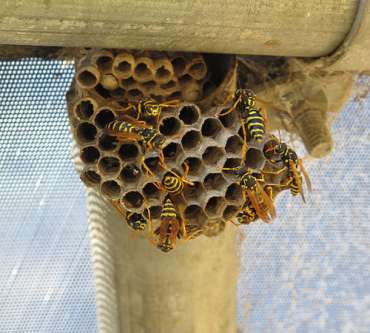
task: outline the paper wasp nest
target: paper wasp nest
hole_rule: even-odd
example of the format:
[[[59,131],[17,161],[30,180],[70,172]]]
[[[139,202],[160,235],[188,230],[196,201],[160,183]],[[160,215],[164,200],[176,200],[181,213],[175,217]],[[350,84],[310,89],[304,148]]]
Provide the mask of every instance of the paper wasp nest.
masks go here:
[[[242,192],[236,176],[222,172],[222,167],[236,167],[241,164],[241,151],[243,142],[240,127],[240,120],[237,113],[233,112],[223,116],[217,116],[223,108],[218,106],[211,106],[210,99],[221,85],[223,95],[218,92],[218,97],[225,98],[234,85],[235,79],[235,64],[231,61],[221,80],[213,80],[215,67],[199,54],[178,54],[138,52],[117,52],[97,50],[89,52],[77,64],[75,81],[67,97],[71,124],[75,139],[80,148],[80,157],[84,165],[81,178],[87,186],[96,187],[107,199],[120,200],[124,208],[132,212],[142,213],[146,209],[150,209],[151,218],[158,224],[164,198],[167,194],[157,188],[156,183],[160,183],[167,172],[160,166],[157,152],[144,149],[139,143],[132,141],[119,143],[115,137],[107,135],[104,131],[105,126],[117,117],[117,111],[129,101],[139,100],[145,96],[150,96],[160,102],[178,98],[182,101],[173,107],[164,108],[161,113],[159,131],[168,138],[163,150],[165,165],[181,176],[184,172],[184,164],[190,166],[187,178],[194,186],[185,185],[182,195],[177,195],[174,200],[176,207],[188,223],[201,226],[204,234],[211,236],[223,230],[225,223],[236,216],[243,203]],[[273,170],[274,166],[270,165],[263,153],[264,144],[271,139],[267,134],[263,143],[256,144],[252,141],[248,142],[247,165],[256,170],[267,169]],[[266,184],[280,184],[283,175],[266,177]],[[142,168],[142,159],[156,176],[149,176]]]

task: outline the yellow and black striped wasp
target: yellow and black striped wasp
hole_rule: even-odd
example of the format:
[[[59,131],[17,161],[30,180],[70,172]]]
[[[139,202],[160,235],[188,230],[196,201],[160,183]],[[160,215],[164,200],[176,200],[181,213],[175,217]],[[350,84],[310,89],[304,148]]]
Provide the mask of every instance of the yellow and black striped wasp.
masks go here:
[[[147,226],[149,227],[149,232],[151,232],[151,223],[150,219],[148,220],[143,214],[127,211],[125,212],[119,200],[112,200],[111,202],[113,206],[118,212],[121,215],[125,218],[127,224],[132,230],[137,231],[144,231]]]
[[[184,172],[182,176],[179,175],[173,171],[167,168],[163,165],[161,166],[167,170],[167,172],[162,179],[162,184],[163,188],[166,192],[171,194],[173,195],[177,195],[182,194],[185,184],[192,186],[194,186],[194,183],[190,182],[187,178],[189,170],[189,166],[185,163],[183,164],[184,168]]]
[[[251,207],[255,210],[257,216],[265,222],[269,222],[276,217],[276,213],[273,201],[271,197],[266,193],[264,188],[263,188],[265,180],[263,175],[260,173],[247,168],[244,166],[240,166],[235,168],[223,168],[223,171],[230,171],[239,178],[239,183],[242,189],[243,197],[243,202],[249,202]]]
[[[174,204],[169,195],[167,195],[164,200],[162,210],[160,217],[161,223],[159,227],[155,230],[155,234],[159,234],[159,239],[157,243],[157,247],[164,252],[168,252],[172,250],[176,247],[176,239],[181,235],[185,238],[187,238],[187,233],[185,225],[185,222],[179,215]]]
[[[148,125],[143,121],[138,121],[128,116],[121,116],[122,119],[114,120],[107,124],[105,131],[108,135],[114,136],[120,141],[126,141],[130,140],[143,142],[146,148],[150,150],[156,150],[159,154],[160,162],[164,163],[163,147],[167,138],[157,130]]]
[[[260,143],[263,139],[266,131],[266,126],[267,118],[266,114],[260,109],[256,109],[256,99],[255,95],[253,91],[249,89],[237,89],[231,97],[232,101],[232,105],[230,109],[229,109],[224,112],[219,113],[219,116],[224,116],[230,113],[235,110],[237,111],[240,117],[243,134],[242,158],[245,159],[247,148],[247,137]]]
[[[281,185],[283,187],[289,187],[290,191],[293,196],[300,194],[305,203],[305,199],[303,189],[303,184],[302,173],[304,177],[307,187],[310,192],[312,191],[312,187],[310,179],[303,165],[302,160],[298,158],[298,156],[295,151],[286,144],[275,138],[276,140],[272,140],[268,147],[265,147],[264,152],[265,156],[273,163],[277,163],[281,161],[284,166],[279,170],[275,172],[265,172],[268,173],[275,174],[279,174],[286,170],[288,171],[288,179],[286,183]],[[277,160],[273,157],[278,156]]]
[[[158,129],[159,122],[159,118],[163,108],[167,108],[174,107],[181,101],[177,100],[172,100],[162,103],[157,102],[153,99],[149,97],[145,97],[135,104],[129,103],[128,107],[120,111],[126,113],[131,110],[135,112],[137,120],[148,120],[155,119],[156,126]]]

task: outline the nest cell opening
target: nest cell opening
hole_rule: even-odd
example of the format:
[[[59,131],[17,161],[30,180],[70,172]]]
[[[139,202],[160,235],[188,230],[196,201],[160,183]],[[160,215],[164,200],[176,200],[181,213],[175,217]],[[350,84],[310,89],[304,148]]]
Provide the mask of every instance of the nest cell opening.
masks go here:
[[[151,78],[151,72],[146,63],[138,63],[135,68],[135,74],[138,79],[143,80],[148,79],[150,76]]]
[[[235,216],[238,212],[241,209],[237,206],[231,205],[229,205],[224,209],[223,213],[223,217],[225,220],[229,220]]]
[[[184,148],[184,149],[188,150],[196,148],[200,143],[201,141],[201,136],[199,132],[194,130],[190,130],[192,131],[188,131],[183,137],[181,141]]]
[[[193,80],[191,76],[188,74],[186,74],[184,75],[179,78],[179,82],[181,85],[185,85],[189,83]]]
[[[204,62],[199,62],[191,65],[189,69],[189,74],[195,79],[199,79],[203,78],[206,74],[207,70],[206,66]]]
[[[134,164],[128,164],[123,167],[121,172],[120,175],[120,179],[125,182],[128,183],[133,183],[138,181],[141,175],[141,172],[139,168]]]
[[[204,180],[204,185],[207,190],[220,190],[226,185],[226,181],[222,174],[220,173],[211,173],[207,175]]]
[[[203,211],[201,207],[197,205],[191,205],[187,207],[186,208],[184,211],[184,216],[186,220],[193,220],[199,218],[203,213]]]
[[[115,68],[116,71],[121,73],[122,74],[126,74],[132,71],[131,66],[131,65],[128,61],[122,60],[122,61],[118,63],[118,64]]]
[[[170,159],[175,160],[180,153],[181,152],[181,148],[179,144],[177,143],[171,143],[164,147],[163,150],[163,154],[165,158],[166,159]]]
[[[121,188],[116,181],[112,180],[108,180],[108,181],[103,182],[101,186],[101,192],[106,196],[112,199],[118,199],[121,193]]]
[[[188,200],[195,200],[199,198],[202,194],[204,190],[203,186],[201,182],[193,182],[194,185],[192,186],[185,186],[183,191],[184,195],[184,197]]]
[[[198,175],[202,172],[203,169],[202,160],[196,157],[189,157],[183,162],[186,163],[188,165],[189,169],[189,175],[193,176]]]
[[[205,210],[207,215],[211,217],[214,217],[220,214],[220,212],[224,205],[224,198],[220,197],[211,197],[207,202]]]
[[[237,154],[241,153],[243,143],[242,139],[237,135],[235,135],[228,138],[225,148],[226,152],[230,154]]]
[[[246,154],[245,163],[246,167],[252,168],[253,169],[257,169],[261,168],[265,160],[262,152],[261,151],[254,148],[250,148],[247,152]]]
[[[102,174],[107,175],[113,175],[118,173],[120,169],[120,162],[118,158],[111,156],[108,156],[101,158],[98,164],[98,167]]]
[[[134,83],[135,85],[135,81],[134,78],[130,77],[126,79],[121,79],[120,82],[122,87],[126,88],[130,88]]]
[[[118,153],[120,158],[123,160],[128,161],[136,159],[139,155],[140,154],[140,150],[137,144],[132,142],[133,143],[126,143],[121,146]]]
[[[118,143],[117,139],[114,137],[109,135],[103,134],[99,139],[99,148],[105,151],[109,151],[113,150],[117,147]]]
[[[99,69],[100,70],[104,72],[108,72],[111,70],[113,62],[113,58],[109,56],[105,55],[98,57],[96,61],[96,64]]]
[[[97,130],[95,126],[94,125],[90,123],[85,122],[80,124],[79,124],[77,128],[77,138],[80,143],[89,143],[95,140],[97,134]]]
[[[162,210],[162,206],[155,205],[157,206],[153,206],[149,207],[150,217],[152,219],[156,219],[160,218],[160,217]],[[149,218],[147,211],[144,211],[144,216],[147,218]]]
[[[174,69],[174,71],[176,75],[177,76],[181,75],[184,72],[186,65],[185,59],[182,57],[177,57],[172,60],[172,65]]]
[[[95,86],[95,91],[102,97],[106,99],[111,97],[110,91],[105,88],[104,88],[100,83]]]
[[[163,66],[160,66],[156,71],[156,72],[155,76],[157,80],[164,81],[169,80],[171,76],[171,72]]]
[[[181,124],[179,120],[177,118],[173,117],[169,117],[164,119],[163,119],[159,129],[162,134],[166,136],[171,136],[175,135],[179,132],[181,128]]]
[[[156,82],[152,80],[150,81],[149,81],[142,83],[142,85],[146,90],[150,90],[150,91],[154,89],[156,86]]]
[[[99,80],[94,71],[91,70],[87,68],[79,73],[78,72],[77,79],[77,80],[83,87],[88,88],[92,88],[96,86]]]
[[[234,183],[230,185],[229,185],[226,191],[225,198],[229,201],[240,201],[240,198],[241,200],[243,196],[242,194],[242,190],[239,184],[235,183]]]
[[[89,120],[89,118],[93,115],[95,106],[94,105],[91,100],[87,99],[85,100],[81,100],[77,103],[75,108],[74,110],[77,117],[82,120]]]
[[[133,208],[139,208],[142,206],[144,199],[140,192],[134,191],[132,191],[125,194],[122,200],[125,205],[128,209]]]
[[[160,191],[157,186],[153,183],[147,183],[143,188],[143,193],[145,198],[148,200],[153,199],[151,198],[158,199],[160,196]]]
[[[161,83],[160,88],[165,90],[167,89],[170,89],[176,87],[176,82],[172,80],[170,80],[170,81],[164,84],[162,84]]]
[[[240,124],[239,117],[236,113],[235,111],[232,112],[225,115],[222,115],[218,117],[224,127],[226,128],[233,129],[236,123]],[[225,112],[229,109],[228,108],[221,110],[221,113]]]
[[[115,116],[113,112],[110,108],[105,108],[107,107],[100,109],[95,117],[95,122],[96,126],[100,128],[104,128],[111,122],[115,120]]]
[[[125,90],[121,88],[117,88],[117,89],[112,90],[110,93],[113,98],[119,98],[117,99],[123,98],[126,92]]]
[[[237,168],[243,165],[243,162],[241,158],[228,158],[225,163],[223,167],[226,168]],[[228,171],[230,170],[226,170],[224,171]]]
[[[221,130],[222,126],[219,120],[214,118],[209,118],[204,121],[204,122],[201,129],[202,135],[206,137],[210,137],[215,138]]]
[[[159,172],[161,168],[160,163],[160,158],[158,157],[147,157],[149,158],[145,158],[144,162],[147,167],[154,173],[158,173]]]
[[[143,92],[138,89],[132,89],[128,91],[128,97],[129,99],[133,99],[137,100],[143,97]]]
[[[212,146],[211,147],[207,147],[205,151],[202,156],[203,160],[206,164],[213,165],[214,165],[223,158],[224,154],[224,150],[218,147]]]
[[[101,180],[101,176],[96,172],[92,170],[90,170],[83,172],[81,175],[81,179],[86,185],[91,186],[97,185],[100,184]]]
[[[90,146],[89,147],[83,148],[80,155],[82,161],[86,164],[93,164],[97,162],[100,156],[99,150],[94,147]]]
[[[183,106],[179,111],[179,118],[183,123],[187,125],[191,125],[197,122],[199,118],[199,113],[196,107],[194,106],[186,105],[188,106]]]

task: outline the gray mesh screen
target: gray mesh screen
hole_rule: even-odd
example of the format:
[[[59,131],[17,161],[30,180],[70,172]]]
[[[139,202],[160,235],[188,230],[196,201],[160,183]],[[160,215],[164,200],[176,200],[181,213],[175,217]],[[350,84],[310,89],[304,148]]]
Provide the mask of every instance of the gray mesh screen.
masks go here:
[[[89,255],[84,190],[74,170],[70,155],[70,137],[64,96],[73,74],[72,63],[31,59],[13,62],[0,62],[0,166],[0,332],[96,332],[95,295]],[[244,332],[368,332],[370,325],[370,181],[369,176],[370,154],[370,120],[368,99],[365,105],[352,101],[336,121],[333,128],[336,150],[331,156],[321,160],[307,160],[306,164],[314,186],[314,192],[308,196],[308,203],[304,206],[299,198],[292,200],[288,192],[278,198],[278,219],[271,225],[258,224],[243,228],[246,239],[242,244],[242,266],[239,284],[239,322]]]

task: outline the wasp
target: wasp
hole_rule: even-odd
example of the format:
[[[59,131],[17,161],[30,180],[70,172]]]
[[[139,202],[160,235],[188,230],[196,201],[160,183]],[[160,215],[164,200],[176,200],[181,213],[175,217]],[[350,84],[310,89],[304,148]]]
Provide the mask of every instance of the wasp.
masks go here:
[[[227,171],[232,171],[235,175],[239,177],[239,183],[242,189],[243,196],[244,202],[250,202],[251,207],[255,210],[257,216],[265,222],[269,222],[276,217],[276,213],[274,205],[271,197],[264,191],[263,185],[265,181],[264,177],[261,173],[257,172],[253,172],[252,170],[245,167],[240,166],[235,168],[223,168],[223,170]]]
[[[276,155],[280,157],[280,161],[282,161],[283,165],[285,166],[276,172],[267,172],[273,174],[279,174],[287,169],[288,173],[288,179],[287,183],[281,186],[288,186],[290,189],[292,195],[295,196],[301,194],[302,199],[305,203],[305,199],[303,191],[303,180],[301,175],[303,174],[308,190],[312,192],[312,187],[310,179],[303,165],[302,160],[298,158],[296,152],[285,143],[277,141],[275,145],[272,145],[265,150],[265,156],[272,156],[271,153]],[[270,158],[270,162],[274,163],[280,162],[271,157]]]
[[[257,142],[261,142],[263,140],[266,130],[266,122],[267,118],[266,114],[262,112],[262,109],[256,109],[256,98],[254,92],[249,89],[237,89],[231,97],[233,102],[231,108],[224,112],[219,113],[219,116],[223,116],[228,114],[235,110],[237,110],[241,120],[241,124],[243,133],[243,137],[242,158],[245,159],[247,149],[247,137],[248,137]]]
[[[127,224],[132,230],[137,231],[144,231],[145,229],[148,225],[148,221],[144,216],[143,214],[127,211],[126,210],[126,214],[121,204],[117,199],[117,201],[111,200],[112,204],[121,215],[124,216]]]
[[[168,171],[164,176],[162,180],[162,185],[165,191],[171,194],[175,195],[182,194],[185,184],[192,186],[195,184],[187,180],[187,178],[189,170],[189,166],[185,163],[184,164],[184,172],[182,176],[179,175],[173,171],[167,168],[165,169]]]
[[[164,199],[162,211],[160,217],[161,222],[160,226],[156,229],[155,233],[159,235],[159,239],[157,243],[157,247],[164,252],[168,252],[172,250],[176,247],[176,239],[181,237],[181,234],[185,238],[187,238],[187,232],[186,227],[184,221],[178,214],[175,205],[168,194]]]
[[[159,157],[163,164],[164,162],[164,156],[162,150],[166,140],[166,137],[157,130],[151,127],[142,121],[138,121],[130,117],[127,116],[123,118],[125,120],[115,120],[107,124],[106,129],[107,134],[117,137],[118,140],[122,141],[129,140],[142,141],[146,147],[150,150],[155,150],[159,152]]]
[[[149,97],[145,97],[139,101],[136,105],[129,103],[128,107],[122,110],[122,112],[126,112],[130,110],[134,110],[136,114],[136,119],[144,120],[155,119],[157,127],[159,123],[159,118],[161,113],[163,109],[176,106],[179,102],[179,100],[173,100],[162,103],[158,103],[153,99]]]

